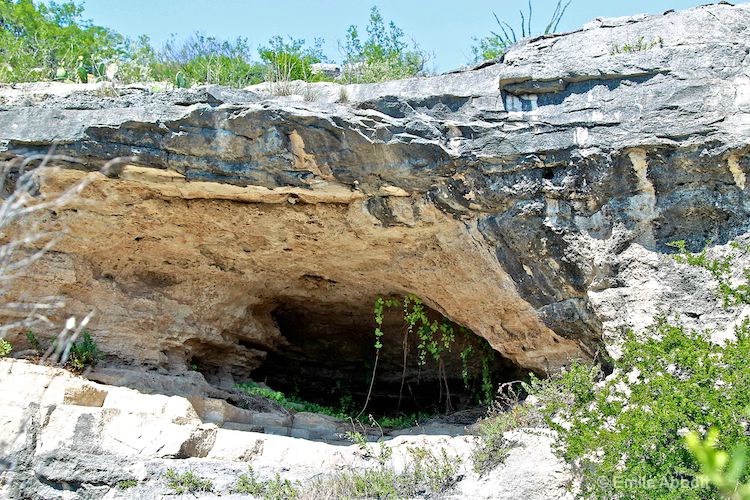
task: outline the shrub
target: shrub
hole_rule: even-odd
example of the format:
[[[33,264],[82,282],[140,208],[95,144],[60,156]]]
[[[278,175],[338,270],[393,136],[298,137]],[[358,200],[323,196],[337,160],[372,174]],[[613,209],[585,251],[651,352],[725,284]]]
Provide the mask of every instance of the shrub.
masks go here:
[[[736,445],[733,450],[731,456],[725,451],[716,449],[719,436],[717,429],[712,428],[705,439],[701,439],[696,432],[691,432],[685,437],[686,445],[695,459],[700,463],[702,474],[698,477],[701,482],[706,484],[710,483],[714,485],[723,497],[731,499],[742,500],[750,500],[750,483],[741,484],[740,480],[748,460],[747,453],[747,448],[744,444]]]
[[[513,45],[521,39],[532,36],[534,32],[532,28],[532,19],[533,13],[531,0],[529,0],[527,14],[520,10],[520,24],[518,33],[509,23],[500,20],[497,14],[493,13],[499,32],[492,31],[490,36],[474,40],[478,43],[472,49],[475,61],[491,60],[501,56]],[[556,4],[555,9],[542,34],[554,33],[572,0],[558,0]]]
[[[267,45],[260,47],[258,50],[261,60],[266,64],[265,81],[276,84],[275,94],[288,94],[291,90],[284,85],[296,80],[311,81],[318,81],[322,79],[322,75],[314,73],[311,68],[312,64],[322,62],[325,58],[322,52],[323,39],[315,39],[313,47],[305,47],[305,40],[291,38],[285,39],[279,35],[270,39]]]
[[[300,411],[325,414],[331,416],[342,419],[348,419],[350,414],[341,409],[337,410],[333,408],[320,405],[292,396],[287,397],[284,393],[265,387],[259,385],[252,381],[251,381],[234,386],[248,394],[263,397],[275,402],[288,409]]]
[[[297,411],[323,414],[343,420],[355,418],[356,412],[350,395],[342,395],[339,408],[334,408],[321,405],[307,401],[295,396],[287,396],[283,393],[260,385],[252,381],[248,381],[234,386],[238,389],[248,394],[262,397],[275,402],[288,409]],[[370,417],[370,423],[384,428],[395,429],[411,427],[419,421],[430,416],[425,413],[410,414],[392,417],[387,416],[376,418]]]
[[[256,477],[252,466],[248,466],[248,473],[244,474],[241,474],[232,489],[232,493],[241,494],[245,494],[255,496],[260,496],[264,493],[265,487]]]
[[[632,53],[650,50],[654,48],[663,47],[663,41],[661,37],[656,38],[648,42],[643,35],[635,41],[627,42],[622,45],[616,44],[611,45],[610,55],[614,55],[626,53]]]
[[[32,348],[33,349],[37,351],[41,351],[41,345],[38,339],[34,333],[32,332],[34,331],[29,331],[26,333],[26,337],[29,344]]]
[[[591,387],[599,369],[574,363],[564,378],[555,377],[547,379],[540,379],[531,374],[528,383],[518,381],[504,383],[499,387],[495,401],[488,411],[488,417],[478,423],[477,428],[478,440],[472,454],[472,460],[475,472],[481,475],[486,474],[504,462],[510,449],[516,444],[503,436],[506,432],[522,428],[533,428],[548,427],[544,414],[540,408],[546,408],[549,413],[562,405],[569,404],[572,399],[572,394],[580,387]],[[524,401],[520,401],[524,393],[530,396]]]
[[[121,489],[129,489],[134,487],[137,486],[138,482],[137,481],[133,479],[128,479],[130,480],[123,480],[116,483],[116,488]]]
[[[12,351],[12,347],[11,343],[4,339],[0,339],[0,358],[8,356]]]
[[[477,444],[473,451],[471,456],[475,472],[481,475],[486,474],[504,462],[508,455],[510,444],[503,434],[515,426],[509,425],[512,421],[498,416],[486,419],[478,424],[479,430],[479,439]],[[524,408],[522,405],[517,408]]]
[[[193,84],[217,84],[238,87],[259,83],[263,80],[264,67],[252,60],[252,52],[246,38],[239,37],[233,41],[223,41],[197,32],[180,43],[173,36],[159,52],[149,56],[144,44],[144,60],[151,66],[150,75],[154,80],[171,82],[178,87],[187,87]]]
[[[191,471],[187,471],[179,475],[175,470],[170,468],[166,471],[167,486],[172,489],[175,493],[179,494],[191,492],[209,492],[213,491],[213,484],[211,480],[205,479],[195,474]]]
[[[72,368],[77,371],[81,371],[88,366],[95,366],[99,360],[100,354],[96,345],[88,331],[84,330],[81,340],[76,342],[71,345],[69,363]]]
[[[659,315],[651,327],[641,334],[630,332],[623,341],[621,358],[614,361],[615,370],[611,376],[596,385],[578,369],[567,373],[560,379],[561,391],[570,395],[570,401],[546,405],[547,422],[560,436],[559,453],[581,473],[583,495],[597,497],[703,498],[715,495],[715,489],[699,481],[698,463],[684,446],[682,436],[691,432],[702,434],[713,426],[722,432],[718,445],[749,445],[750,437],[747,433],[748,420],[743,411],[750,403],[750,368],[746,362],[750,353],[750,328],[745,321],[736,331],[736,339],[720,344],[712,343],[705,332],[688,332],[679,324],[670,324],[665,317]],[[746,479],[750,471],[746,464],[737,478]]]
[[[389,22],[387,28],[384,20],[377,7],[371,7],[369,23],[366,29],[367,37],[363,40],[360,36],[360,31],[356,25],[350,25],[347,31],[346,40],[343,47],[344,55],[344,65],[343,78],[350,83],[356,83],[377,82],[404,78],[424,73],[428,57],[415,42],[410,50],[404,39],[404,33],[393,21]]]
[[[76,80],[85,82],[92,78],[104,77],[109,63],[119,61],[127,56],[127,41],[124,37],[109,29],[94,25],[89,21],[82,18],[83,7],[71,2],[55,3],[33,2],[29,0],[6,0],[0,3],[0,18],[2,22],[0,33],[0,82],[20,82],[59,79]]]
[[[708,271],[717,284],[717,294],[722,300],[724,308],[728,309],[735,305],[750,304],[750,268],[742,268],[735,265],[736,258],[749,252],[750,247],[734,242],[730,242],[730,252],[720,257],[709,259],[707,247],[698,253],[692,253],[687,250],[687,246],[684,240],[669,243],[670,246],[676,249],[678,253],[673,255],[674,261],[694,267],[699,267]],[[735,273],[741,275],[735,277]]]

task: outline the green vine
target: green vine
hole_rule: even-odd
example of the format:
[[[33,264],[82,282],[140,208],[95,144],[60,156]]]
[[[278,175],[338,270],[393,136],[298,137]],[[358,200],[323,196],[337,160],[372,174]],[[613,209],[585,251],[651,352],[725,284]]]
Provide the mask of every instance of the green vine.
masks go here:
[[[445,394],[446,411],[452,410],[452,406],[447,374],[445,370],[444,358],[445,352],[452,352],[452,346],[456,343],[457,331],[455,325],[446,318],[430,319],[424,302],[416,295],[408,294],[400,301],[394,298],[377,297],[375,301],[374,308],[375,329],[374,334],[375,361],[365,404],[360,416],[366,409],[371,397],[384,335],[383,328],[384,316],[387,309],[401,307],[405,326],[403,341],[403,367],[398,402],[400,408],[406,374],[409,349],[409,337],[416,337],[417,363],[419,367],[425,366],[430,359],[437,363],[441,383],[440,400]],[[471,392],[479,403],[490,403],[494,396],[494,386],[492,376],[492,357],[494,353],[489,345],[474,346],[466,328],[458,326],[458,332],[463,334],[468,344],[459,355],[462,365],[462,376],[465,388]],[[470,368],[471,364],[481,367],[481,372],[475,375]]]

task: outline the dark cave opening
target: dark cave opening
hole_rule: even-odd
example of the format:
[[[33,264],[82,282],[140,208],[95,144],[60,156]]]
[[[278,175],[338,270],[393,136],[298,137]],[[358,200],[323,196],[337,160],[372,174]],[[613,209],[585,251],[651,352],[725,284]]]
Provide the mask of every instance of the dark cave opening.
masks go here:
[[[404,316],[403,297],[393,297],[394,304],[385,308],[381,328],[383,333],[372,394],[365,415],[393,417],[416,414],[445,414],[486,405],[499,383],[524,378],[527,373],[492,349],[486,341],[469,330],[449,321],[437,312],[424,306],[426,316],[437,329],[421,339],[416,327],[410,330]],[[263,365],[252,373],[252,379],[280,392],[345,413],[357,414],[366,401],[372,376],[376,353],[374,301],[355,307],[350,304],[287,301],[281,301],[272,315],[288,344],[269,354]],[[430,345],[443,351],[437,360],[430,351]],[[449,334],[443,335],[443,329],[452,332],[452,342]]]

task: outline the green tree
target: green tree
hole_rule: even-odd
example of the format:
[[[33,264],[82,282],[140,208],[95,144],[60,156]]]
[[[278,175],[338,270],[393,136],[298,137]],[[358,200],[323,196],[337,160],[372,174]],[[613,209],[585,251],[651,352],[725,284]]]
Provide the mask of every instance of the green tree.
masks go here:
[[[36,4],[30,0],[1,0],[0,5],[0,82],[18,82],[57,79],[84,81],[105,76],[107,64],[127,58],[128,41],[125,37],[109,29],[94,25],[88,20],[82,18],[83,7],[72,2],[57,3],[53,2]]]
[[[306,47],[304,39],[284,38],[280,36],[274,36],[269,40],[267,45],[260,47],[258,51],[261,59],[266,65],[266,81],[273,82],[288,82],[296,80],[312,81],[320,79],[318,75],[314,74],[311,68],[312,64],[320,62],[325,60],[322,50],[323,39],[315,39],[313,47]]]
[[[391,21],[387,25],[377,7],[371,7],[369,23],[366,29],[367,37],[362,40],[359,28],[355,25],[349,26],[343,48],[344,54],[344,77],[347,81],[355,83],[368,82],[376,82],[404,78],[421,74],[425,72],[425,67],[428,59],[425,53],[414,43],[410,50],[405,39],[404,32]]]

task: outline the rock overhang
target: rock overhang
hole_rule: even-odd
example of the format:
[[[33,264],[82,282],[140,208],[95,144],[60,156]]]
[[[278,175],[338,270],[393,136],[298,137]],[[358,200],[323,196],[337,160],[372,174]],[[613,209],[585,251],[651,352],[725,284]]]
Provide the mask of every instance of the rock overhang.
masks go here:
[[[46,151],[53,144],[92,170],[116,155],[139,158],[114,178],[98,178],[88,190],[101,208],[66,212],[62,218],[74,231],[61,245],[57,265],[77,270],[74,282],[44,284],[70,294],[74,310],[96,305],[115,314],[99,323],[105,338],[138,338],[138,359],[158,363],[178,363],[187,359],[186,342],[227,347],[240,338],[269,349],[280,339],[267,312],[286,287],[299,287],[303,296],[312,297],[298,281],[308,274],[341,283],[350,308],[381,293],[416,293],[433,308],[488,339],[495,348],[522,367],[545,373],[574,359],[593,357],[602,334],[602,318],[588,293],[616,286],[624,271],[616,261],[625,247],[663,253],[670,241],[684,239],[696,248],[710,240],[722,242],[747,230],[748,210],[743,181],[747,167],[748,79],[746,61],[749,6],[716,5],[635,20],[601,21],[578,32],[528,41],[509,51],[499,63],[466,72],[382,84],[345,86],[348,103],[297,101],[216,87],[158,94],[131,89],[112,99],[88,92],[39,99],[32,108],[10,98],[0,117],[5,159]],[[648,50],[620,54],[612,47],[643,37],[661,41]],[[77,171],[53,170],[46,181],[50,190],[82,174]],[[237,351],[235,365],[260,363],[264,348]],[[122,328],[128,317],[114,308],[139,310],[134,328]],[[97,240],[126,249],[118,262]],[[712,33],[725,33],[725,40],[710,45]],[[684,30],[687,24],[705,26],[706,30]],[[126,348],[111,351],[126,358]]]

